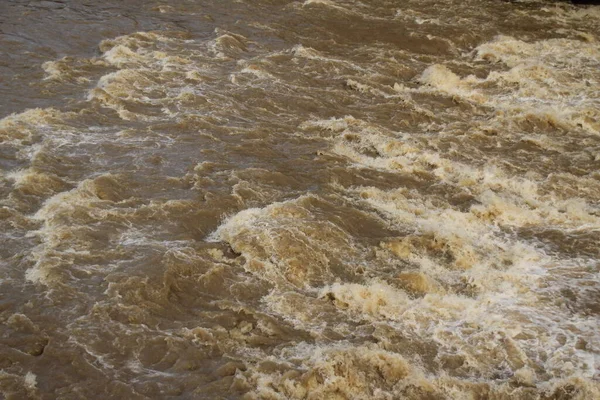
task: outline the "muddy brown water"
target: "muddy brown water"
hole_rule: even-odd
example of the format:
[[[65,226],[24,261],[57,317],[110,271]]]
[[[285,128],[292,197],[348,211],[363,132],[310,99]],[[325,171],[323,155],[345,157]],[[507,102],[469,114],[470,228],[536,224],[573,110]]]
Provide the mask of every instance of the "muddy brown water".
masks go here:
[[[541,1],[452,0],[290,1],[15,1],[0,1],[0,398],[14,399],[600,399],[600,7]]]

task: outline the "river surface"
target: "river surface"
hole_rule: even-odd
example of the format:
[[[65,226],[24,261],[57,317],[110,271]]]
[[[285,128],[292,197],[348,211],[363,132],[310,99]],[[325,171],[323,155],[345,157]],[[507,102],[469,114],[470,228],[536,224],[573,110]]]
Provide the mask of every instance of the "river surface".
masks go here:
[[[600,399],[600,6],[574,6],[564,2],[479,0],[245,0],[49,1],[1,0],[0,17],[0,399]]]

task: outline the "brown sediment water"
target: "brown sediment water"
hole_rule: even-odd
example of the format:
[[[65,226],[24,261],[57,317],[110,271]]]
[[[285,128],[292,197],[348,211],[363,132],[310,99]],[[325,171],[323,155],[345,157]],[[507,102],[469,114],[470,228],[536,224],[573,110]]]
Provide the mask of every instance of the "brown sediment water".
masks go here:
[[[545,1],[448,0],[166,1],[13,1],[0,2],[0,399],[599,399],[600,393],[600,7]]]

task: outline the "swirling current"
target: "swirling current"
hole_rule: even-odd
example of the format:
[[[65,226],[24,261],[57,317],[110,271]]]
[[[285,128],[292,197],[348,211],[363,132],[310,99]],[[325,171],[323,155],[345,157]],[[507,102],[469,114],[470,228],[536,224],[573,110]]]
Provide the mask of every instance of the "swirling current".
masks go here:
[[[600,7],[559,1],[443,0],[212,0],[50,1],[2,0],[0,10],[0,399],[600,399]]]

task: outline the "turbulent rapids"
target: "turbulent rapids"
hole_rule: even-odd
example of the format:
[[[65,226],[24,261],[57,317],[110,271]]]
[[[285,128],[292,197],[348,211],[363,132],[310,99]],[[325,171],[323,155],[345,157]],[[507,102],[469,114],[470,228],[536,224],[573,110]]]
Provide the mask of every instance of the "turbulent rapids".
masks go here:
[[[0,373],[0,399],[600,399],[600,6],[576,6],[561,1],[407,0],[112,1],[94,2],[13,0],[0,3]]]

